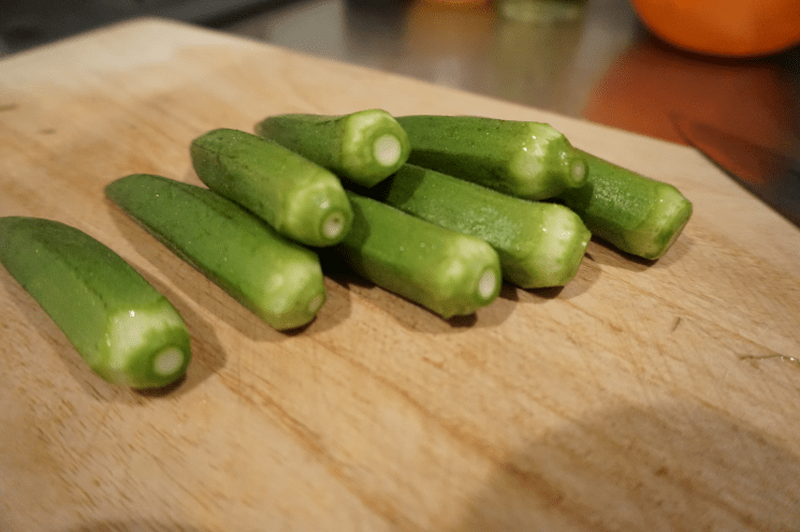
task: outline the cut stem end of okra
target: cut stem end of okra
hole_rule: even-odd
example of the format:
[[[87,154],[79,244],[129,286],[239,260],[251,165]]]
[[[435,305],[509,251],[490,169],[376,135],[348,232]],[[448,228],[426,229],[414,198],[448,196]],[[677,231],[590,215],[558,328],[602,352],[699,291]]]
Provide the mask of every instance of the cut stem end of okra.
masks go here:
[[[587,166],[585,160],[581,159],[573,159],[570,164],[570,168],[568,174],[567,174],[570,179],[570,185],[573,187],[581,186],[585,182],[587,175]]]
[[[410,146],[406,132],[388,112],[378,109],[371,109],[358,112],[342,117],[344,128],[341,149],[342,175],[353,182],[369,188],[386,178],[407,161],[410,151]]]
[[[108,328],[105,335],[106,341],[96,357],[90,356],[86,357],[88,363],[103,377],[110,382],[126,384],[134,388],[150,388],[168,384],[175,381],[186,372],[186,367],[189,361],[189,338],[182,321],[171,306],[160,305],[152,309],[126,310],[110,318]]]
[[[283,236],[308,246],[325,246],[337,243],[348,229],[352,213],[338,177],[326,169],[274,141],[241,131],[229,129],[219,129],[207,133],[192,142],[191,150],[192,162],[198,176],[211,190],[244,207],[268,223]],[[325,222],[337,212],[341,218],[342,228],[336,233],[336,224],[329,225]],[[336,236],[332,239],[325,230],[333,231]]]
[[[164,377],[171,375],[177,371],[183,364],[185,359],[183,352],[175,347],[170,347],[160,353],[154,357],[152,371],[158,375]]]
[[[368,109],[344,115],[289,114],[270,116],[257,123],[255,127],[257,134],[273,141],[332,172],[339,177],[350,181],[355,184],[369,188],[380,182],[396,171],[408,159],[410,148],[407,133],[388,112],[380,109]]]
[[[655,193],[656,198],[645,220],[640,227],[638,232],[640,236],[628,238],[629,244],[634,253],[649,260],[655,260],[664,255],[682,232],[692,214],[692,204],[675,188],[670,185],[662,184]]]
[[[324,237],[331,241],[338,241],[343,234],[344,231],[347,224],[347,218],[342,212],[332,212],[324,220],[322,226],[322,233]]]
[[[353,205],[355,213],[353,228],[335,250],[338,256],[351,266],[355,271],[383,288],[417,303],[447,319],[459,315],[468,315],[491,303],[498,296],[501,279],[501,269],[498,255],[492,247],[480,238],[443,228],[383,203],[348,191],[348,197]]]
[[[394,134],[386,134],[381,136],[375,141],[373,151],[375,159],[379,164],[385,167],[391,167],[397,164],[401,157],[402,153],[402,148],[400,140]]]
[[[478,287],[478,293],[480,297],[485,300],[492,300],[497,291],[498,285],[498,278],[494,271],[486,270],[480,277]]]

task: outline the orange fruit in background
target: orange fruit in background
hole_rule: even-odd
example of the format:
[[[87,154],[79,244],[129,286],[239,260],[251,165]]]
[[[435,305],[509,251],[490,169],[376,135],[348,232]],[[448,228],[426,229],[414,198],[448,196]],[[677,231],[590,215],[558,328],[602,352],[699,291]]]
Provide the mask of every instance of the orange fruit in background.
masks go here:
[[[796,0],[630,0],[641,20],[653,33],[675,46],[698,53],[730,57],[741,57],[765,55],[781,51],[800,43],[800,1]]]

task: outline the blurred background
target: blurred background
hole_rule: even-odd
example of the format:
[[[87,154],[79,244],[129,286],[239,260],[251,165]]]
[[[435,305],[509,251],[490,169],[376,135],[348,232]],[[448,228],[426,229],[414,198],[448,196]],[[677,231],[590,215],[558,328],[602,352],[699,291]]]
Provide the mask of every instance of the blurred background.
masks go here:
[[[800,31],[800,23],[778,12],[772,20],[760,21],[743,34],[736,21],[713,15],[709,19],[725,22],[724,31],[735,29],[742,35],[722,36],[679,20],[671,21],[686,38],[703,37],[696,48],[664,37],[665,33],[653,27],[653,22],[676,14],[646,13],[647,0],[578,0],[570,16],[547,22],[503,13],[500,0],[82,0],[67,3],[50,0],[0,0],[0,54],[11,56],[90,29],[140,15],[156,15],[188,21],[306,53],[405,75],[435,83],[552,111],[675,142],[684,142],[670,118],[676,113],[733,131],[761,144],[792,151],[800,138],[800,50],[792,35],[784,36],[780,31]],[[755,0],[761,14],[771,2],[800,16],[797,0]],[[724,12],[735,12],[738,0],[726,0]],[[681,4],[681,0],[652,1],[651,5]],[[755,54],[736,48],[737,43],[759,49]]]

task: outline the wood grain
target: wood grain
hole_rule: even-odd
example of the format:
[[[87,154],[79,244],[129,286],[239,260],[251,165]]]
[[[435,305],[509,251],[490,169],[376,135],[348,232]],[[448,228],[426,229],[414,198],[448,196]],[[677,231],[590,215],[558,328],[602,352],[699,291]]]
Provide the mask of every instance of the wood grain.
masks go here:
[[[275,530],[464,531],[493,530],[625,531],[790,530],[800,529],[800,400],[800,341],[800,233],[686,147],[409,79],[305,56],[239,38],[155,19],[142,19],[0,60],[0,215],[23,214],[54,218],[76,226],[111,246],[169,297],[190,325],[195,359],[185,382],[166,394],[143,394],[110,386],[87,370],[62,333],[4,270],[0,270],[0,424],[0,531],[184,530],[194,532]],[[473,114],[550,122],[584,150],[678,186],[695,205],[695,215],[670,252],[657,263],[640,262],[593,241],[576,279],[562,290],[523,291],[506,285],[499,299],[472,318],[447,321],[357,278],[333,271],[326,276],[329,301],[309,328],[289,335],[272,330],[137,227],[104,198],[103,185],[130,172],[152,172],[198,184],[187,152],[191,139],[217,126],[249,130],[265,115],[289,112],[340,113],[378,106],[394,113]]]

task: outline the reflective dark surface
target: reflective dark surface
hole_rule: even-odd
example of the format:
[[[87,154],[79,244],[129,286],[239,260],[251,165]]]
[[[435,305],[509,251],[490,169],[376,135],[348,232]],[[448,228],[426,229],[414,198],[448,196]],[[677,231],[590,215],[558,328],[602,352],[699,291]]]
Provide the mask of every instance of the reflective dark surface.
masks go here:
[[[406,75],[457,88],[573,115],[579,115],[597,82],[618,56],[643,31],[625,0],[589,0],[582,18],[576,22],[550,26],[537,26],[503,19],[490,1],[474,7],[462,7],[432,1],[381,2],[333,0],[307,0],[229,24],[224,29],[309,53]]]
[[[223,29],[307,53],[384,70],[601,123],[674,142],[684,142],[669,117],[675,113],[734,130],[765,144],[779,147],[796,144],[800,132],[800,49],[756,59],[729,59],[700,56],[675,49],[655,38],[641,25],[627,0],[587,0],[583,17],[576,22],[551,26],[539,26],[502,19],[491,1],[471,7],[460,7],[441,2],[414,0],[386,2],[371,0],[309,0],[291,3],[217,26]]]
[[[111,23],[136,17],[149,15],[160,16],[196,23],[211,23],[234,16],[245,16],[255,10],[285,4],[289,0],[78,0],[65,2],[60,0],[0,0],[0,55],[18,52]]]
[[[740,184],[794,224],[800,228],[800,159],[796,157],[800,152],[786,154],[778,152],[744,139],[728,131],[723,131],[706,124],[675,117],[675,124],[688,143],[696,148]]]
[[[733,59],[706,57],[680,51],[656,39],[641,25],[627,0],[587,0],[582,18],[572,23],[540,26],[503,19],[490,0],[468,7],[429,0],[82,0],[74,4],[45,0],[5,0],[0,3],[0,44],[9,54],[102,24],[142,14],[154,14],[194,22],[306,53],[391,72],[589,120],[675,142],[684,142],[669,117],[676,113],[735,132],[756,142],[784,150],[796,148],[800,130],[800,48],[763,58]]]

